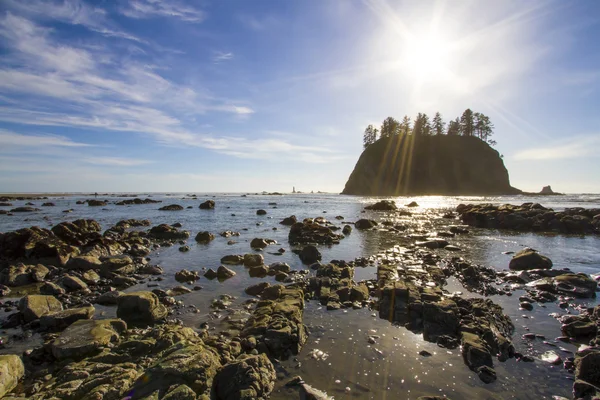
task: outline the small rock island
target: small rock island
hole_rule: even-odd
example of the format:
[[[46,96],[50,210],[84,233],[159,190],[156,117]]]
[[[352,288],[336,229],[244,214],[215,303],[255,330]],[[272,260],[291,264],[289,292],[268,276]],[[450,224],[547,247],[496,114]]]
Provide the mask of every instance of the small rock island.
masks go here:
[[[499,153],[484,141],[474,136],[400,134],[381,138],[365,147],[341,194],[356,195],[395,196],[402,195],[504,195],[523,193],[510,185],[508,172]]]

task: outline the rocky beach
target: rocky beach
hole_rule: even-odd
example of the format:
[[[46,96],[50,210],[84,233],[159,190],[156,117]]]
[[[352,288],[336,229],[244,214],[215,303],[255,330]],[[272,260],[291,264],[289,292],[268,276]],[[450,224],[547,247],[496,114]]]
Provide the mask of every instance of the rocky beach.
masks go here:
[[[521,196],[477,197],[362,198],[349,196],[258,194],[239,195],[167,194],[28,196],[0,198],[0,371],[0,397],[43,399],[348,399],[352,398],[463,399],[590,399],[600,393],[599,309],[596,305],[597,275],[600,271],[600,201],[591,197],[552,197],[552,205],[536,203],[545,199]]]

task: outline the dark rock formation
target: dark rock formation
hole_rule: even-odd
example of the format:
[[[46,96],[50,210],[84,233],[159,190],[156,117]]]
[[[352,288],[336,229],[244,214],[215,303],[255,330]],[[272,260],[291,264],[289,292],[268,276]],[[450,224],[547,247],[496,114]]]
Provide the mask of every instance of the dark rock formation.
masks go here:
[[[367,147],[360,157],[343,190],[342,194],[391,196],[404,195],[484,195],[517,194],[521,191],[510,186],[508,173],[497,151],[478,138],[446,135],[428,136],[399,135],[391,138],[384,138]]]

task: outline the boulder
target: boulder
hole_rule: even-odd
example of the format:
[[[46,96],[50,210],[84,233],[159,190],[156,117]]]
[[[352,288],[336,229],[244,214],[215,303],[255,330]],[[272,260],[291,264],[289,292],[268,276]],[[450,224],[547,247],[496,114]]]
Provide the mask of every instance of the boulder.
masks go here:
[[[304,247],[301,251],[299,255],[301,260],[304,264],[309,265],[321,260],[322,258],[321,254],[317,248],[313,245],[309,245]]]
[[[76,256],[70,258],[66,264],[67,269],[79,270],[83,270],[98,269],[102,267],[102,263],[98,257],[90,256]]]
[[[277,262],[269,265],[269,270],[273,272],[282,272],[287,274],[291,271],[291,267],[286,263],[282,262]]]
[[[91,199],[87,201],[88,205],[88,206],[92,206],[96,207],[101,206],[105,206],[108,204],[107,201],[104,201]]]
[[[45,282],[40,288],[40,294],[45,295],[60,295],[66,293],[66,290],[58,285],[52,282]]]
[[[249,267],[248,272],[249,272],[249,276],[254,278],[255,277],[260,278],[265,277],[268,275],[269,271],[267,267],[263,265],[261,265],[257,266]]]
[[[102,257],[102,263],[101,268],[103,272],[111,272],[119,270],[135,270],[133,259],[130,256],[122,254],[124,255],[118,255],[106,257]]]
[[[21,286],[37,282],[42,282],[49,271],[45,266],[40,264],[34,265],[27,265],[20,263],[15,265],[12,265],[0,271],[0,283],[12,287]]]
[[[123,320],[117,319],[107,319],[103,320],[80,320],[73,323],[67,328],[51,343],[50,348],[53,356],[59,360],[68,359],[80,359],[99,352],[102,348],[107,346],[119,339],[119,334],[123,332],[127,329],[127,325]]]
[[[184,240],[190,238],[190,233],[187,231],[179,231],[178,229],[167,224],[161,224],[150,229],[149,234],[150,237],[163,240]]]
[[[63,307],[60,301],[53,296],[45,295],[29,295],[24,297],[20,300],[18,308],[25,322],[30,322],[40,318],[44,315],[53,312],[62,311]]]
[[[236,265],[243,264],[244,262],[244,256],[240,255],[227,255],[223,257],[220,260],[222,264],[232,265]]]
[[[521,270],[544,269],[548,269],[552,268],[552,261],[548,258],[540,254],[532,249],[527,248],[520,251],[514,255],[509,264],[509,270]]]
[[[91,319],[94,315],[96,309],[92,306],[86,306],[88,307],[75,308],[46,314],[40,318],[40,323],[41,327],[50,330],[63,330],[78,320],[84,320]]]
[[[212,200],[208,200],[200,204],[199,208],[202,209],[206,209],[206,210],[210,209],[214,209],[215,205],[215,202]]]
[[[586,353],[581,354],[577,353],[574,363],[575,365],[575,378],[579,381],[583,381],[600,389],[600,350],[596,348],[592,348]]]
[[[217,278],[217,272],[215,271],[211,268],[210,268],[205,272],[204,277],[210,280]]]
[[[165,206],[164,206],[158,209],[161,211],[180,211],[184,209],[181,205],[173,204]]]
[[[196,242],[201,243],[208,243],[213,240],[214,240],[215,236],[211,233],[207,231],[202,231],[197,234],[195,238]]]
[[[373,220],[365,219],[359,219],[359,220],[355,222],[355,226],[357,229],[364,230],[370,229],[376,226],[377,222]]]
[[[101,294],[101,295],[97,297],[95,303],[98,304],[107,306],[108,305],[117,305],[119,297],[123,296],[124,294],[123,292],[116,290],[111,290]]]
[[[351,287],[350,292],[350,296],[349,300],[353,302],[358,301],[356,302],[360,302],[367,301],[369,298],[369,292],[368,287],[364,284],[360,283],[362,284],[356,285]]]
[[[259,266],[264,264],[264,257],[260,254],[245,254],[243,260],[243,265],[247,267]]]
[[[597,282],[589,276],[583,273],[574,274],[572,273],[569,273],[557,276],[553,280],[557,292],[580,298],[592,298],[596,297]]]
[[[129,324],[136,325],[150,325],[161,319],[165,318],[167,314],[167,310],[160,302],[158,298],[154,293],[146,291],[141,291],[126,294],[118,298],[117,316],[125,321]]]
[[[18,207],[10,210],[10,212],[14,213],[15,212],[31,212],[40,211],[40,209],[33,207],[26,206],[28,207]]]
[[[256,211],[256,214],[259,215],[265,215],[268,213],[265,210],[261,209],[260,209]]]
[[[251,241],[250,246],[251,248],[256,249],[262,249],[266,248],[269,244],[265,239],[257,238],[255,238]]]
[[[395,202],[391,200],[383,200],[373,204],[365,207],[366,210],[383,211],[390,211],[397,210],[397,207]]]
[[[236,273],[232,270],[224,266],[219,266],[216,273],[217,277],[220,281],[228,279],[236,275]]]
[[[252,296],[259,296],[263,291],[269,287],[271,285],[267,282],[260,282],[260,283],[253,285],[250,286],[245,289],[245,293]]]
[[[423,335],[425,340],[435,342],[441,336],[447,336],[456,337],[460,326],[460,314],[459,309],[456,303],[449,299],[444,299],[437,302],[425,302],[423,306]]]
[[[65,275],[60,279],[60,284],[68,291],[76,291],[83,290],[88,288],[87,284],[77,277],[69,275]]]
[[[24,364],[19,356],[15,355],[0,355],[0,398],[4,397],[6,394],[11,392],[17,385],[20,379],[24,376],[25,372]]]
[[[231,362],[225,365],[217,374],[214,379],[213,386],[213,392],[217,400],[267,399],[273,389],[275,384],[276,374],[273,365],[269,359],[265,354],[260,354]]]
[[[292,216],[284,218],[281,222],[280,220],[280,224],[288,226],[290,226],[296,223],[297,221],[297,219],[295,215],[292,215]]]

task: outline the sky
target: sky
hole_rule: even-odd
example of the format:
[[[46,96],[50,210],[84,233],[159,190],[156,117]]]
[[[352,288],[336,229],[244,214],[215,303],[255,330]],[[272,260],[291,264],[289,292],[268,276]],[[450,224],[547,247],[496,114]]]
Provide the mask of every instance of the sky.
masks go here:
[[[361,153],[363,131],[368,124],[380,125],[384,118],[440,112],[446,121],[457,117],[467,108],[486,114],[495,125],[494,137],[515,188],[536,192],[546,185],[566,193],[600,193],[600,1],[520,1],[252,0],[0,0],[0,192],[197,192],[312,191],[340,192]]]

